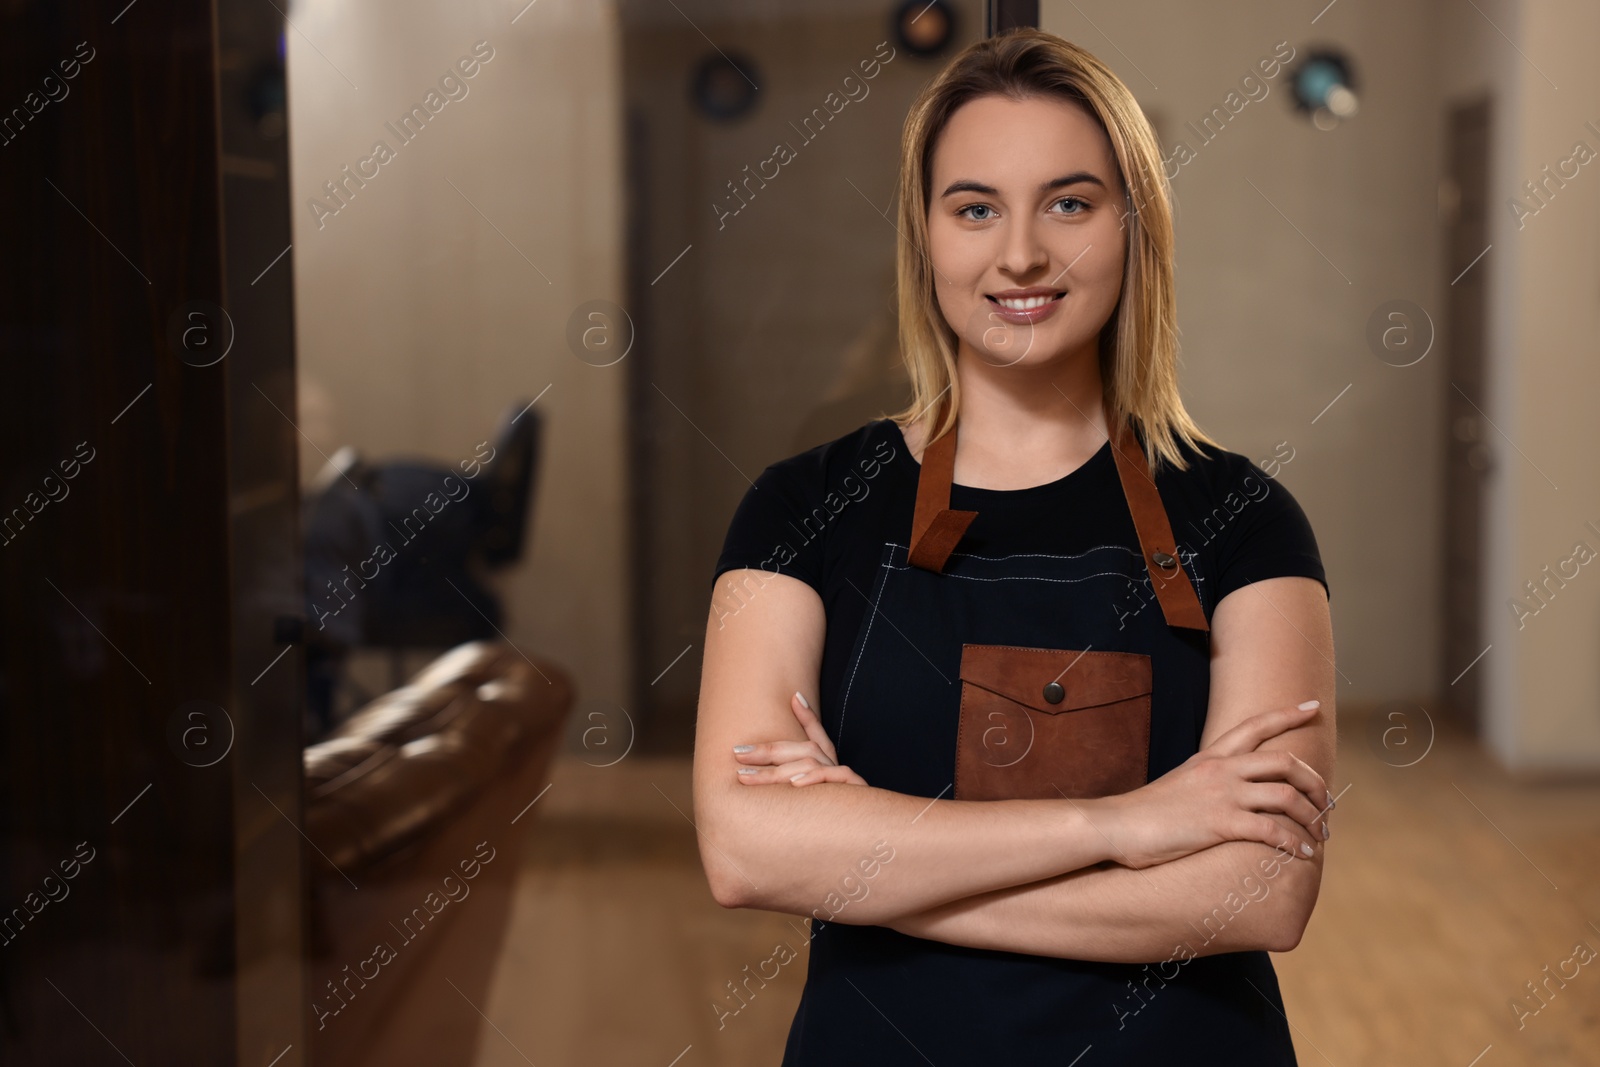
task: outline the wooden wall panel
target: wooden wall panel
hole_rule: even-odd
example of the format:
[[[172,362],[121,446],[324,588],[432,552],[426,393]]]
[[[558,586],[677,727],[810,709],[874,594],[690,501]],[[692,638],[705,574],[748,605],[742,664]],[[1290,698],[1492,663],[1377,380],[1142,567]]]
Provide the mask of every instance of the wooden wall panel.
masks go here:
[[[68,5],[14,0],[0,7],[0,183],[6,205],[0,254],[0,622],[0,916],[13,918],[0,934],[0,1061],[22,1063],[257,1063],[262,1049],[302,1048],[297,1013],[278,1001],[298,997],[299,836],[266,797],[293,816],[298,787],[298,655],[289,654],[255,687],[244,671],[270,661],[273,619],[295,611],[293,437],[243,405],[259,388],[292,413],[292,320],[285,262],[253,288],[245,266],[288,231],[283,149],[258,155],[237,133],[237,83],[276,54],[276,26],[230,3]],[[209,367],[204,332],[219,330],[223,306],[235,321],[236,347]],[[266,960],[277,996],[244,997],[240,975]],[[223,173],[223,145],[260,163],[254,179]]]

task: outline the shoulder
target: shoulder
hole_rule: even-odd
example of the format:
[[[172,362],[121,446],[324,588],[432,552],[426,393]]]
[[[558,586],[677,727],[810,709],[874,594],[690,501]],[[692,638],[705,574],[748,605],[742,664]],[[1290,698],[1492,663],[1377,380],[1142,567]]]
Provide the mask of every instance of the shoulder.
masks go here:
[[[825,561],[822,544],[833,531],[834,519],[853,501],[863,500],[876,488],[886,468],[907,464],[904,443],[892,421],[880,418],[840,436],[769,464],[752,482],[732,515],[714,577],[731,568],[752,567],[789,573],[821,588]],[[859,507],[850,509],[851,516],[859,512]]]
[[[764,483],[810,494],[825,495],[830,486],[853,474],[865,474],[905,454],[904,442],[890,419],[880,419],[865,424],[845,434],[770,464],[756,481],[758,488]]]
[[[876,480],[885,465],[903,461],[907,453],[904,442],[892,422],[886,419],[873,421],[842,435],[771,463],[751,483],[735,517],[744,512],[772,512],[776,507],[801,517],[835,499],[861,493],[860,482]]]
[[[1182,471],[1170,464],[1162,464],[1155,476],[1182,490],[1184,496],[1196,495],[1209,499],[1218,499],[1230,493],[1240,494],[1259,489],[1259,485],[1272,480],[1271,476],[1247,456],[1219,445],[1205,443],[1190,445],[1180,440],[1177,446],[1188,467]]]
[[[1317,541],[1307,514],[1283,480],[1284,467],[1293,459],[1293,449],[1284,444],[1260,463],[1219,445],[1204,444],[1197,446],[1179,445],[1189,465],[1187,471],[1164,465],[1156,477],[1170,512],[1175,538],[1209,560],[1219,579],[1214,593],[1218,600],[1234,589],[1269,576],[1296,575],[1313,578],[1328,586]]]
[[[1303,510],[1284,484],[1280,476],[1287,461],[1282,451],[1258,463],[1245,455],[1222,446],[1205,443],[1193,446],[1179,441],[1179,451],[1188,464],[1183,471],[1170,464],[1162,464],[1154,476],[1169,508],[1188,517],[1193,513],[1212,516],[1222,512],[1231,516],[1250,510],[1256,512],[1251,518],[1262,521],[1281,512],[1289,512],[1306,522]],[[1288,458],[1292,458],[1293,450],[1288,449]]]

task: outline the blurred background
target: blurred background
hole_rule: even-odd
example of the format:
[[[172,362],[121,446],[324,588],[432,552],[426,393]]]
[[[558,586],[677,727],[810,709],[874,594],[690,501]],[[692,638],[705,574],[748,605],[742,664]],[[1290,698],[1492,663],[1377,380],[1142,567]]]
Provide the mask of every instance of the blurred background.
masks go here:
[[[804,945],[800,918],[717,907],[701,872],[688,775],[711,574],[732,510],[761,468],[901,407],[908,392],[895,340],[893,197],[900,129],[915,93],[963,46],[1007,25],[1037,25],[1089,48],[1124,79],[1155,124],[1176,196],[1183,395],[1201,426],[1288,485],[1311,519],[1328,573],[1339,663],[1339,815],[1316,914],[1299,948],[1275,958],[1302,1063],[1600,1064],[1600,783],[1600,513],[1597,331],[1600,327],[1600,8],[1574,0],[1412,0],[1403,4],[1040,0],[527,0],[112,3],[88,9],[0,2],[0,178],[8,194],[0,297],[5,840],[0,866],[0,1046],[8,1063],[775,1064],[804,981],[804,963],[762,971],[776,944]]]

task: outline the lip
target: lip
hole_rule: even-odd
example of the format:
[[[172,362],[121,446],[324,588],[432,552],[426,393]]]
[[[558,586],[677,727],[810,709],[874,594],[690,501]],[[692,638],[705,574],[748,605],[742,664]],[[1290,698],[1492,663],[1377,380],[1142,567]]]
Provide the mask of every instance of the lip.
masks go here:
[[[985,295],[992,305],[992,313],[1005,322],[1018,325],[1032,325],[1044,320],[1054,313],[1064,301],[1065,291],[1041,286],[1020,289],[1012,289]],[[1038,306],[1024,310],[1006,308],[998,302],[999,298],[1022,299],[1040,296],[1058,297]]]

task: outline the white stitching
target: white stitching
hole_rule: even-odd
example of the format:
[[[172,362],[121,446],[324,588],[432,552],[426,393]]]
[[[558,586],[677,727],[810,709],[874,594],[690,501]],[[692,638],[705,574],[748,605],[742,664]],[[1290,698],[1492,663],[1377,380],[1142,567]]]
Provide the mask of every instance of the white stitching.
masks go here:
[[[878,612],[878,605],[887,586],[889,575],[885,575],[878,592],[878,597],[872,604],[867,623],[867,628],[862,638],[861,647],[851,673],[844,696],[841,702],[838,735],[834,740],[836,748],[841,744],[845,713],[847,709],[849,696],[853,688],[853,682],[867,647],[873,622]],[[887,564],[880,563],[880,569],[893,569]],[[886,542],[885,547],[893,546],[893,542]]]
[[[1077,578],[1047,578],[1035,576],[1013,576],[988,578],[957,574],[943,573],[940,577],[982,582],[1022,581],[1041,581],[1065,584],[1072,584],[1100,577],[1116,577],[1134,583],[1138,580],[1124,572],[1096,572],[1098,573]],[[905,566],[891,566],[890,569],[903,571],[913,569],[910,565]]]
[[[1082,577],[1067,579],[1030,576],[1012,576],[989,578],[942,572],[940,576],[975,581],[994,582],[1015,580],[1042,581],[1069,584],[1104,576],[1124,578],[1131,583],[1151,587],[1151,582],[1146,569],[1142,577],[1136,577],[1125,572],[1100,572]],[[991,557],[965,553],[952,553],[950,558],[960,557],[995,562],[1016,558],[1076,559],[1100,549],[1117,549],[1125,552],[1137,559],[1143,560],[1142,554],[1124,546],[1099,546],[1076,555],[1056,555],[1039,553],[1017,554],[1000,557]],[[1197,586],[1206,581],[1196,568],[1192,570],[1187,564],[1183,568]],[[1184,549],[1179,545],[1179,554],[1182,563],[1189,564],[1199,555],[1191,551],[1186,559],[1181,559]],[[886,565],[895,570],[911,570],[913,565]],[[893,548],[909,548],[894,542],[888,542]]]
[[[1107,550],[1123,551],[1137,558],[1142,558],[1142,554],[1123,545],[1103,545],[1087,549],[1080,553],[1067,555],[1039,553],[1018,553],[997,557],[968,553],[952,552],[949,558],[968,558],[989,561],[1000,561],[1017,558],[1078,559],[1092,552]],[[909,546],[901,545],[895,542],[887,542],[895,547],[909,550]]]

